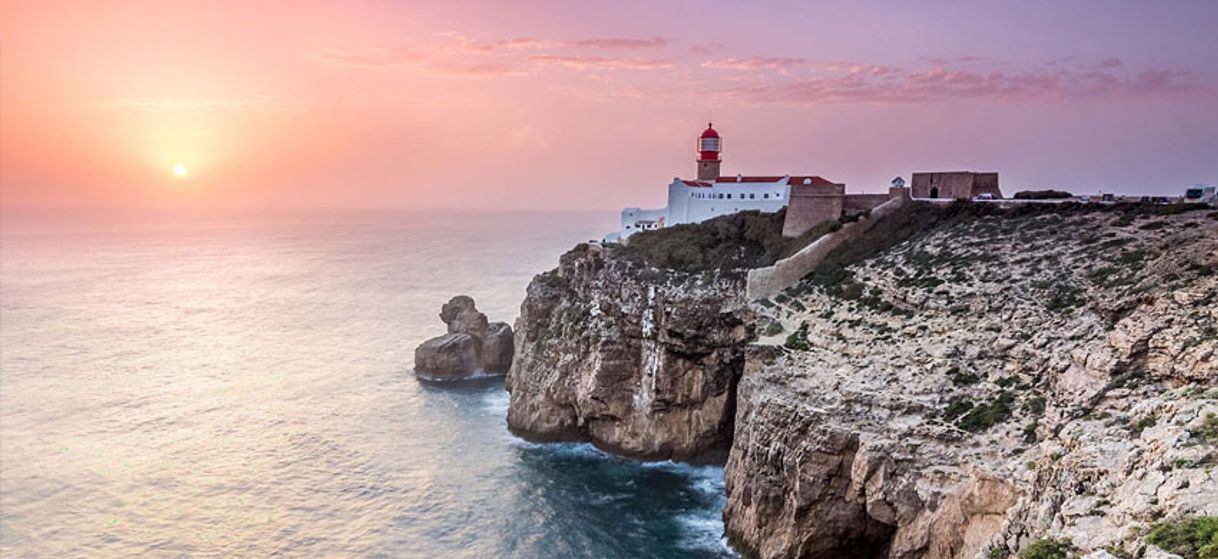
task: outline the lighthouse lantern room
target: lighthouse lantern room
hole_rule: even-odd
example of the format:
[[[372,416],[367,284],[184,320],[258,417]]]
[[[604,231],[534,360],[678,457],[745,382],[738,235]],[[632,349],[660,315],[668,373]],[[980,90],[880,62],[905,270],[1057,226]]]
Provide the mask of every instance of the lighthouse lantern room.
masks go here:
[[[697,179],[704,181],[714,181],[719,177],[721,160],[720,155],[722,148],[722,141],[717,131],[713,130],[713,123],[708,123],[707,129],[703,131],[699,138],[697,147],[698,155],[698,168]]]

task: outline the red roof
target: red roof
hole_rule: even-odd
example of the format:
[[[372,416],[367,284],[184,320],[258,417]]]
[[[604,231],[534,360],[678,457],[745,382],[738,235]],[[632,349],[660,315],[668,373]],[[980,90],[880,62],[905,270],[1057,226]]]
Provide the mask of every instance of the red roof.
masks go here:
[[[713,128],[713,124],[708,122],[708,128],[702,132],[700,138],[716,138],[720,137],[718,133]]]
[[[740,177],[732,176],[721,176],[716,179],[716,182],[727,183],[733,183],[737,182],[746,183],[774,183],[779,181],[786,177],[780,176],[744,176]],[[826,185],[837,184],[818,176],[790,176],[788,184],[793,185],[799,185],[804,184],[805,179],[810,179],[812,185]]]
[[[720,176],[713,182],[722,184],[741,183],[776,183],[787,177],[779,176],[741,176],[738,181],[736,176]],[[805,179],[810,180],[809,184],[820,186],[838,184],[818,176],[790,176],[788,184],[792,186],[804,184]],[[694,187],[710,187],[714,184],[709,181],[683,180],[680,181],[687,186]]]

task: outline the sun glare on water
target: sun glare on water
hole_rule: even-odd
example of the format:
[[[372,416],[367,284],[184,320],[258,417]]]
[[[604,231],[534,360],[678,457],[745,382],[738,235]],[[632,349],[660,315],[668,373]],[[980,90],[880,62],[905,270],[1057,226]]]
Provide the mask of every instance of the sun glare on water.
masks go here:
[[[175,176],[180,177],[185,177],[187,174],[187,169],[183,164],[179,163],[173,167],[172,171]]]

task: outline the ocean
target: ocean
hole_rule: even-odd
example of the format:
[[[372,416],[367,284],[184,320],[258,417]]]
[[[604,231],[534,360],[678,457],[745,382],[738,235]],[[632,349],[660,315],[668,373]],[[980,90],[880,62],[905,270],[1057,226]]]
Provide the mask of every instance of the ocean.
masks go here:
[[[640,463],[607,455],[585,444],[532,444],[513,437],[505,428],[508,397],[499,378],[444,385],[419,382],[411,372],[414,347],[445,329],[438,317],[440,305],[454,294],[470,294],[491,320],[514,321],[530,277],[555,266],[562,251],[614,228],[616,215],[568,213],[440,213],[372,211],[183,212],[7,211],[0,220],[0,555],[7,557],[199,557],[676,558],[733,557],[722,541],[723,469],[668,463]]]

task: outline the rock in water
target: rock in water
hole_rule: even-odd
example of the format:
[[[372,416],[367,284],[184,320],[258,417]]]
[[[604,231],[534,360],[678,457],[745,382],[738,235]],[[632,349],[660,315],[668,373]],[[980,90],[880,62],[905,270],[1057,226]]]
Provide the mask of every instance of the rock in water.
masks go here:
[[[484,339],[487,333],[488,325],[487,317],[476,309],[475,302],[471,297],[464,295],[454,296],[450,301],[443,305],[440,315],[441,320],[447,325],[449,333],[464,333],[469,334],[479,339]]]
[[[503,322],[495,322],[488,325],[486,336],[483,340],[481,362],[482,369],[488,372],[499,373],[505,373],[510,369],[514,354],[514,336],[511,326]]]
[[[447,326],[448,333],[428,340],[417,348],[415,354],[415,373],[421,376],[438,379],[452,380],[466,378],[479,372],[503,374],[510,368],[514,353],[513,344],[513,333],[510,326],[503,322],[488,323],[487,317],[476,309],[474,300],[470,296],[458,295],[442,306],[440,317]]]
[[[440,379],[454,379],[468,377],[479,370],[480,344],[477,338],[465,333],[450,333],[427,340],[415,350],[415,370],[417,374]]]
[[[544,441],[590,441],[598,446],[628,456],[649,459],[703,460],[720,458],[730,444],[735,403],[734,390],[744,366],[744,349],[752,334],[744,299],[744,275],[737,272],[677,273],[648,268],[614,256],[602,248],[582,244],[561,257],[558,269],[536,276],[529,286],[516,326],[516,356],[506,384],[512,396],[508,414],[508,427],[522,437]]]

